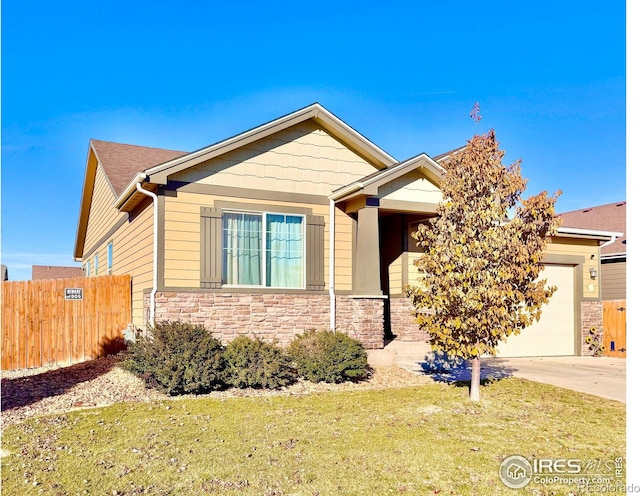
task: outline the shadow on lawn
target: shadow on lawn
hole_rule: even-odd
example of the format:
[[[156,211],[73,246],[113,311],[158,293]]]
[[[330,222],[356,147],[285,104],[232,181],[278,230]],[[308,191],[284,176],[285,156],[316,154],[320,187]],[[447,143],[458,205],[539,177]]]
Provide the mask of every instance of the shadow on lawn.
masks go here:
[[[443,353],[432,353],[424,357],[424,361],[420,363],[422,370],[435,381],[450,383],[461,386],[468,386],[471,380],[471,363],[457,357],[451,357]],[[481,383],[491,382],[513,376],[516,369],[505,364],[499,359],[493,358],[489,364],[486,360],[481,360]]]
[[[4,411],[33,404],[43,399],[56,396],[64,393],[78,384],[93,380],[110,371],[114,365],[114,360],[107,360],[93,359],[93,360],[53,369],[41,373],[14,378],[2,378],[0,386],[1,390],[1,410]],[[106,339],[101,342],[99,356],[113,355],[127,348],[121,339]]]

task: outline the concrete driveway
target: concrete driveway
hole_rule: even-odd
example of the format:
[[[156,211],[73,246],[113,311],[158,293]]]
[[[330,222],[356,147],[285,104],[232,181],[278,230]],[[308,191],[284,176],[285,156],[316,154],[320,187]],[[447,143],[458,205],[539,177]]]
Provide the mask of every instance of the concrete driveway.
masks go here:
[[[483,360],[487,375],[494,371],[507,371],[512,376],[557,386],[626,403],[626,360],[621,358],[599,357],[586,357],[568,356],[566,357],[533,357],[511,358],[490,358]]]
[[[562,357],[482,358],[481,377],[486,378],[518,377],[626,403],[626,359],[603,357],[584,357],[568,356]],[[396,365],[416,373],[428,373],[436,380],[448,382],[470,380],[471,371],[464,365],[452,366],[448,363],[430,358],[429,346],[425,343],[393,341],[382,350],[370,350],[369,355],[369,363],[374,367],[378,365]]]

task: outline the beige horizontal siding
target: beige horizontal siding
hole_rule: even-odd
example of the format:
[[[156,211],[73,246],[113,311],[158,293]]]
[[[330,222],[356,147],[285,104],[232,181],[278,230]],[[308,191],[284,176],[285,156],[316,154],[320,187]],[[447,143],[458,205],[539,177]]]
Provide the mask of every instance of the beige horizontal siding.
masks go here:
[[[547,247],[546,254],[577,256],[582,257],[584,261],[583,270],[583,280],[582,297],[587,298],[598,298],[599,285],[600,276],[594,280],[590,278],[589,268],[592,267],[598,269],[598,247],[595,241],[569,238],[555,238]],[[408,280],[410,284],[415,284],[420,274],[413,261],[421,256],[421,252],[410,252],[408,264]],[[541,276],[544,277],[544,271]],[[594,255],[593,259],[590,255]]]
[[[578,256],[584,259],[583,268],[583,279],[582,298],[599,298],[599,292],[600,276],[593,280],[590,276],[590,268],[599,269],[599,246],[597,241],[573,238],[556,237],[547,245],[546,254]]]
[[[389,295],[395,295],[402,294],[403,290],[402,283],[402,271],[403,273],[402,260],[403,256],[401,255],[390,264],[388,269],[389,273]]]
[[[101,165],[98,165],[96,174],[87,227],[87,231],[84,246],[84,250],[90,250],[116,222],[128,214],[118,212],[113,206],[115,195],[108,181]],[[83,259],[94,255],[85,251],[83,254]]]
[[[165,197],[164,247],[165,257],[164,284],[168,287],[196,288],[200,286],[200,207],[205,206],[212,206],[216,200],[245,204],[264,205],[276,211],[279,206],[288,207],[311,208],[313,215],[322,215],[325,220],[324,264],[326,289],[328,289],[329,277],[329,205],[307,204],[265,200],[249,200],[242,198],[224,197],[194,193],[179,192],[176,197]],[[352,273],[352,219],[344,213],[336,211],[336,290],[347,291],[351,289]]]
[[[601,263],[601,274],[602,298],[604,301],[626,299],[626,262],[617,262],[613,263]]]
[[[414,262],[417,259],[421,256],[421,253],[411,252],[407,254],[408,256],[408,285],[414,285],[418,284],[418,279],[420,275],[417,267]]]
[[[125,223],[108,239],[99,245],[97,249],[83,259],[83,265],[88,259],[91,263],[93,276],[94,255],[97,251],[99,258],[99,276],[107,275],[107,246],[109,242],[113,242],[113,266],[111,274],[115,275],[128,274],[132,276],[132,320],[135,325],[143,329],[146,325],[143,309],[143,292],[151,288],[153,284],[153,208],[151,204],[131,222]],[[117,220],[110,224],[103,226],[101,236],[110,230]]]

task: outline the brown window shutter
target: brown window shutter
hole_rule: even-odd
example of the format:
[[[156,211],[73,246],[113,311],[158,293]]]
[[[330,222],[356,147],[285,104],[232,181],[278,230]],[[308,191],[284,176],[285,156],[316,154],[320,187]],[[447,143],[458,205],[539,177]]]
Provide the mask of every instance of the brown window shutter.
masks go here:
[[[222,222],[222,209],[211,207],[201,207],[201,250],[200,273],[200,287],[206,289],[214,289],[221,288],[222,284],[222,251],[223,245]]]
[[[306,215],[306,249],[307,253],[306,268],[306,289],[312,291],[323,291],[325,286],[324,277],[324,216]]]

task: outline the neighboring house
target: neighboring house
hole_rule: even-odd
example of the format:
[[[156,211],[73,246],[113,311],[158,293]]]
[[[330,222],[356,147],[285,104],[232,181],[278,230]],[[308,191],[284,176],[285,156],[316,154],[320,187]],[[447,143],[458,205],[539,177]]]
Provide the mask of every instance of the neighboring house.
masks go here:
[[[601,246],[599,274],[600,278],[601,297],[603,301],[626,299],[626,200],[613,203],[576,210],[559,214],[563,221],[563,226],[569,227],[591,229],[599,229],[624,233],[621,237],[615,239],[614,243],[607,243]]]
[[[438,186],[444,171],[440,163],[424,153],[400,162],[318,104],[312,105],[220,142],[189,153],[90,140],[74,255],[91,275],[128,274],[132,275],[133,324],[143,328],[148,321],[182,320],[200,323],[225,342],[242,333],[286,343],[306,329],[338,329],[360,339],[368,348],[384,347],[385,338],[422,339],[403,289],[419,275],[413,262],[420,254],[410,234],[420,222],[435,215],[442,196]],[[582,335],[593,325],[602,326],[598,281],[589,280],[589,268],[598,267],[599,244],[611,239],[611,232],[563,229],[548,247],[546,275],[559,288],[537,328],[511,339],[503,354],[582,354]]]
[[[1,270],[0,281],[5,282],[3,281],[8,281],[9,278],[8,273],[8,269],[6,265],[2,264],[1,265]]]
[[[32,265],[32,280],[47,279],[55,279],[68,278],[83,277],[83,267],[65,266],[52,266]]]

